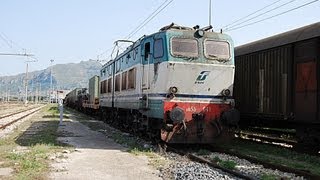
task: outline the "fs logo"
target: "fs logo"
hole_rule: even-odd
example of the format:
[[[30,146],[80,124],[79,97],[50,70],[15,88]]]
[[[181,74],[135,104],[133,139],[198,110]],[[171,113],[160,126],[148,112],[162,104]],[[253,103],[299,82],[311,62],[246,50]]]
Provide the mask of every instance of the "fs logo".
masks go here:
[[[198,76],[195,82],[195,84],[203,84],[205,79],[206,79],[210,72],[211,71],[202,71]]]

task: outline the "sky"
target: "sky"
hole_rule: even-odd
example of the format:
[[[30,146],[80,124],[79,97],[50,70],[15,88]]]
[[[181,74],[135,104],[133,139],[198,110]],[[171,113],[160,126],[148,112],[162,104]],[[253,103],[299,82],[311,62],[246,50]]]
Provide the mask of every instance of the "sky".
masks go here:
[[[49,0],[45,1],[35,0],[22,1],[18,0],[1,1],[0,12],[0,53],[27,53],[35,55],[37,62],[29,62],[29,71],[45,69],[51,65],[50,60],[54,60],[53,64],[75,63],[92,59],[97,59],[98,54],[101,59],[109,59],[114,41],[125,38],[164,2],[171,3],[135,34],[130,39],[135,41],[141,36],[159,31],[160,28],[173,22],[180,25],[192,27],[196,25],[203,27],[209,25],[209,0],[200,0],[196,1],[186,0],[144,0],[129,1],[125,0],[110,1],[104,0]],[[211,23],[216,31],[233,22],[273,3],[273,5],[249,17],[253,17],[265,13],[239,26],[271,17],[310,2],[315,1],[314,3],[252,25],[224,32],[232,37],[236,46],[254,41],[313,23],[320,21],[320,0],[226,0],[222,1],[212,0],[212,10]],[[26,72],[26,61],[35,61],[34,59],[21,56],[0,56],[0,76],[13,75]]]

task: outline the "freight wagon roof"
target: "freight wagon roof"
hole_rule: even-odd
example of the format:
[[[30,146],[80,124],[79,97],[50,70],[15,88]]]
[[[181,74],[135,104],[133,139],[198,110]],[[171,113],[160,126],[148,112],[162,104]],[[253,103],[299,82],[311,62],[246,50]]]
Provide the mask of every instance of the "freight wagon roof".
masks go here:
[[[268,49],[272,48],[277,47],[295,42],[296,42],[320,36],[320,22],[313,24],[296,29],[283,33],[263,39],[254,42],[239,46],[235,48],[235,55],[238,56],[255,52],[262,50]]]

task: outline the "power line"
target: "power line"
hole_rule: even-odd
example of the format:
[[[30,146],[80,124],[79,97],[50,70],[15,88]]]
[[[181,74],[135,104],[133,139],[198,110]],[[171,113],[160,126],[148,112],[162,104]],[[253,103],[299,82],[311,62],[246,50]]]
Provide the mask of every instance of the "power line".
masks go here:
[[[231,29],[225,30],[227,31],[231,31],[235,30],[248,26],[264,21],[270,19],[284,14],[292,11],[303,7],[309,5],[318,1],[320,0],[313,0],[315,1],[311,1],[302,5],[296,7],[288,10],[281,13],[279,13],[275,15],[259,20],[251,23],[246,24],[242,26],[236,27]]]
[[[257,15],[244,21],[233,25],[227,28],[225,28],[225,31],[227,31],[227,30],[237,26],[245,23],[256,18],[266,14],[270,12],[280,8],[289,4],[297,0],[292,0],[290,1],[285,3],[278,6],[267,11]]]
[[[143,24],[142,26],[135,31],[133,32],[135,33],[131,34],[132,35],[127,38],[129,39],[130,38],[139,31],[147,24],[161,12],[169,5],[174,1],[172,0],[169,1],[169,2],[156,13],[148,20],[144,23]]]
[[[243,20],[246,19],[246,18],[251,16],[257,13],[258,12],[263,10],[283,0],[278,0],[274,2],[266,6],[265,6],[262,8],[253,12],[254,13],[251,13],[241,18],[234,21],[229,24],[226,25],[221,28],[218,29],[223,29],[233,24]]]
[[[161,12],[170,4],[174,1],[172,0],[166,0],[159,6],[158,6],[156,10],[155,10],[143,21],[132,31],[125,37],[125,39],[129,39],[138,32],[147,24],[153,19]],[[99,61],[99,56],[101,56],[114,49],[114,47],[111,47],[109,48],[97,56]]]
[[[21,46],[17,43],[11,40],[5,33],[1,32],[0,33],[1,40],[2,38],[11,49],[13,44],[14,45],[18,48],[22,50],[25,50],[25,48]]]
[[[7,44],[9,48],[12,48],[12,46],[4,36],[0,34],[0,38]]]
[[[125,39],[129,39],[130,36],[139,28],[152,16],[163,6],[170,0],[166,0],[159,6],[157,6],[159,7],[155,10],[143,21],[132,31],[127,35]]]

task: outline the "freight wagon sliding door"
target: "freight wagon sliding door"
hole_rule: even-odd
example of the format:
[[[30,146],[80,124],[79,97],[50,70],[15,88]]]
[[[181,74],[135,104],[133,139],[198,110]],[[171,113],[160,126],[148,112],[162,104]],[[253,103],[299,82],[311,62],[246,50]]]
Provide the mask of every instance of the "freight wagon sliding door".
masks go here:
[[[297,43],[295,47],[294,61],[295,61],[294,65],[295,73],[295,88],[294,92],[295,102],[295,116],[297,121],[310,122],[315,122],[317,118],[317,111],[318,107],[317,98],[317,65],[316,57],[317,53],[316,48],[316,42],[314,38],[313,40],[309,40],[304,42]]]

